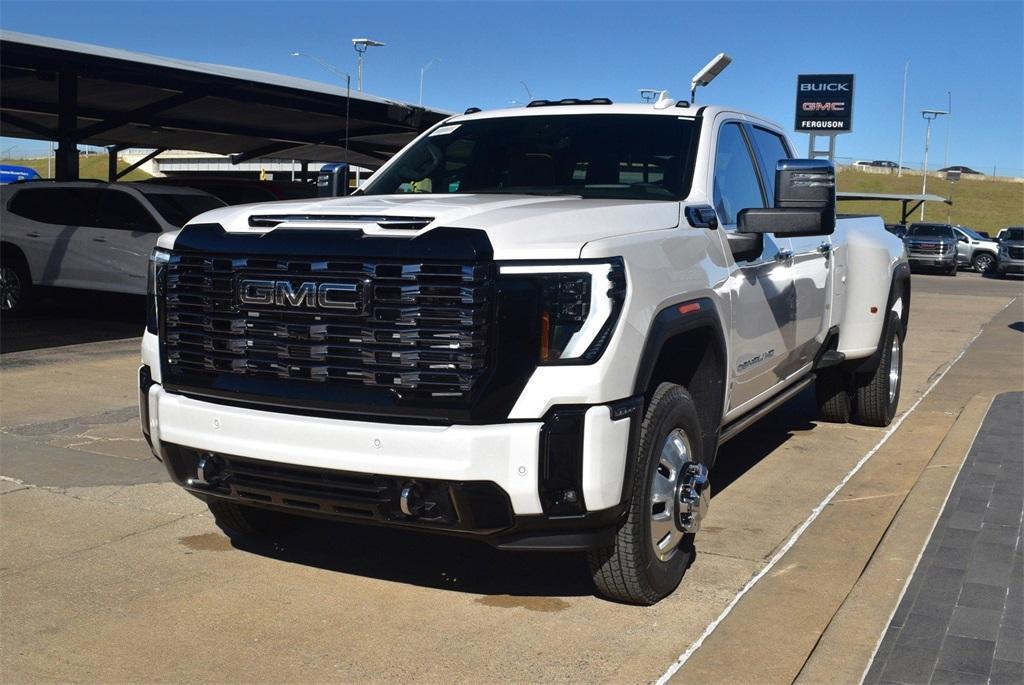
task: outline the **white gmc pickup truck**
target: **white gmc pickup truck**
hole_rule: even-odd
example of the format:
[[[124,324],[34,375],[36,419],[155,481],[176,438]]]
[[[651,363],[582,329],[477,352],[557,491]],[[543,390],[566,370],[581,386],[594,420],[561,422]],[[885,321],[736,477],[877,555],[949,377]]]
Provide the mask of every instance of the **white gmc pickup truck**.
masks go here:
[[[823,420],[887,425],[897,410],[911,283],[903,245],[876,217],[836,217],[833,167],[828,161],[798,160],[779,125],[737,110],[662,100],[654,105],[616,105],[606,100],[537,101],[525,108],[457,115],[426,132],[381,168],[355,197],[220,208],[198,216],[179,232],[162,235],[151,260],[149,321],[143,341],[140,382],[143,431],[175,482],[207,502],[221,528],[233,535],[275,535],[309,516],[403,527],[480,539],[507,550],[587,551],[597,591],[618,601],[649,605],[671,593],[681,581],[710,498],[709,473],[720,445],[782,403],[814,384]]]

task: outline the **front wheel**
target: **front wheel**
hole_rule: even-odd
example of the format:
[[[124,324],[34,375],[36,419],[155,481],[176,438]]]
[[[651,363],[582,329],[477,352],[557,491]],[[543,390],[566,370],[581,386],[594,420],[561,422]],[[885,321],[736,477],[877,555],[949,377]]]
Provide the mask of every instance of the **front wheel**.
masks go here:
[[[975,255],[972,261],[973,268],[979,273],[985,274],[991,271],[996,262],[994,256],[988,253],[983,252]]]
[[[870,375],[862,379],[857,388],[857,418],[864,424],[881,427],[888,426],[895,416],[900,395],[902,376],[902,348],[903,338],[900,317],[894,312],[890,312],[882,342],[882,348],[878,365]]]
[[[635,605],[651,605],[672,593],[679,584],[693,557],[693,535],[699,527],[710,500],[710,488],[707,476],[708,455],[703,454],[703,443],[697,410],[692,398],[684,387],[662,382],[653,395],[641,427],[641,434],[635,457],[635,473],[627,517],[611,546],[593,551],[589,555],[590,571],[599,594],[609,599]]]

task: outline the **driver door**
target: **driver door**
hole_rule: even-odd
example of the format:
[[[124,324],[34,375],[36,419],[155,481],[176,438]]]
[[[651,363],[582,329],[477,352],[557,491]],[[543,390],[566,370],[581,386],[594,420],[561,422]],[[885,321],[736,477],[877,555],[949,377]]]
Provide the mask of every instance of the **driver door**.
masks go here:
[[[732,311],[730,330],[731,364],[730,411],[741,407],[774,388],[784,376],[785,365],[795,347],[796,325],[796,303],[793,289],[792,247],[789,239],[766,234],[757,253],[737,255],[724,289],[731,299]],[[753,149],[741,122],[727,121],[719,128],[714,165],[713,199],[718,220],[727,240],[736,234],[737,215],[741,209],[767,207],[768,199],[759,177]]]

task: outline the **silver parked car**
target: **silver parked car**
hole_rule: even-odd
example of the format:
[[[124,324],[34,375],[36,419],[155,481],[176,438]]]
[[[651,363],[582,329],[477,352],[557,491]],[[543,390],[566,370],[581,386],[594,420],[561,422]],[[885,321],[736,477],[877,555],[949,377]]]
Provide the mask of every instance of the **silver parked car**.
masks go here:
[[[980,273],[990,272],[996,265],[998,259],[999,243],[965,226],[954,224],[953,229],[958,241],[957,246],[958,263],[962,266],[972,268]]]

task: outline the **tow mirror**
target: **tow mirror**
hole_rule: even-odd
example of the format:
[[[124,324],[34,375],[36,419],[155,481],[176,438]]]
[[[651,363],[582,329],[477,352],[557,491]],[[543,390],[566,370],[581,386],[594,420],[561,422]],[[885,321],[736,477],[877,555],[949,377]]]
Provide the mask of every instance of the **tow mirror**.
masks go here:
[[[737,229],[738,233],[773,234],[787,236],[829,235],[834,232],[836,219],[835,169],[831,161],[812,159],[787,159],[778,161],[776,170],[774,208],[749,208],[740,211],[737,218]]]

